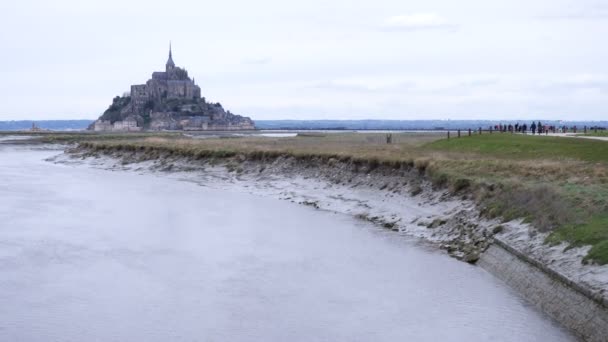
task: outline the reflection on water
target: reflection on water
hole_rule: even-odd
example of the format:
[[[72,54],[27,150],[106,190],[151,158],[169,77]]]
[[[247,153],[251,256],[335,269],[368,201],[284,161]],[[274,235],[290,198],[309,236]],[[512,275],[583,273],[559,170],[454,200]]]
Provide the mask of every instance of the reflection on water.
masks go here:
[[[0,136],[0,142],[14,141],[17,140],[26,140],[34,138],[32,137],[34,136],[16,135],[4,135]]]
[[[253,137],[269,137],[278,138],[295,137],[299,134],[296,132],[273,132],[255,131],[250,132],[204,132],[188,133],[184,133],[184,136],[195,139],[201,139],[222,138]]]
[[[219,191],[161,177],[49,164],[41,160],[54,152],[18,150],[0,146],[0,242],[0,341],[473,341],[566,341],[572,338],[485,271],[451,259],[439,253],[350,218],[288,203],[229,191]]]

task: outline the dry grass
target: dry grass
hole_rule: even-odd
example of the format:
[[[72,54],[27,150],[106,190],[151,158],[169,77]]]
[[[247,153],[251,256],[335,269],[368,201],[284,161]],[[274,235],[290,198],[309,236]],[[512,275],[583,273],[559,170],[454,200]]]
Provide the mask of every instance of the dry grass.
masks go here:
[[[393,144],[386,144],[384,134],[329,134],[322,136],[301,136],[289,138],[274,138],[254,137],[198,139],[153,136],[127,140],[114,138],[110,139],[93,140],[94,145],[121,147],[133,146],[178,152],[186,154],[195,154],[203,152],[212,152],[222,154],[253,154],[257,153],[276,154],[287,154],[297,156],[321,156],[341,158],[351,158],[382,162],[401,162],[412,163],[419,169],[444,173],[451,177],[466,177],[476,181],[501,181],[564,184],[608,184],[608,168],[606,162],[594,162],[572,159],[554,159],[555,155],[549,155],[545,158],[506,158],[502,155],[489,156],[485,154],[460,150],[443,150],[428,147],[428,143],[441,139],[444,135],[432,134],[393,134]]]

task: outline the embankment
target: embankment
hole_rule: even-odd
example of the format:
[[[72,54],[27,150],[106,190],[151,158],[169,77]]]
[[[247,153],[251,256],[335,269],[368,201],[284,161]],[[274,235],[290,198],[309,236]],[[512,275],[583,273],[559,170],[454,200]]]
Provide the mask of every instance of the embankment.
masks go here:
[[[83,163],[103,168],[162,173],[211,187],[231,188],[299,203],[321,209],[349,214],[375,223],[399,233],[418,237],[447,251],[450,255],[473,264],[479,260],[480,265],[516,289],[527,299],[587,340],[599,341],[608,335],[606,300],[605,295],[608,288],[608,266],[584,265],[581,261],[589,248],[583,247],[566,249],[566,244],[550,246],[543,243],[548,233],[539,232],[521,220],[505,221],[484,216],[467,184],[446,184],[445,179],[428,174],[425,163],[407,162],[378,162],[338,156],[316,155],[297,156],[284,153],[229,153],[218,151],[197,154],[179,153],[166,149],[152,147],[138,148],[125,148],[120,145],[98,145],[85,143],[56,158],[55,162],[72,163]]]
[[[608,304],[605,297],[589,290],[577,282],[565,277],[544,264],[511,247],[497,238],[482,255],[478,263],[482,267],[505,282],[527,300],[540,308],[551,317],[576,333],[586,341],[606,341],[608,334]]]

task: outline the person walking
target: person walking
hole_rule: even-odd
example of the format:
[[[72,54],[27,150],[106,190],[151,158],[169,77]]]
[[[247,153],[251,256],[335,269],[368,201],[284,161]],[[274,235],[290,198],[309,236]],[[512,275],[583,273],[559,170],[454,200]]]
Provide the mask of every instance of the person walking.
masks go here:
[[[535,122],[532,122],[531,126],[530,126],[533,136],[536,132],[536,126]]]
[[[542,134],[542,125],[540,121],[539,121],[537,125],[537,131],[539,135]]]

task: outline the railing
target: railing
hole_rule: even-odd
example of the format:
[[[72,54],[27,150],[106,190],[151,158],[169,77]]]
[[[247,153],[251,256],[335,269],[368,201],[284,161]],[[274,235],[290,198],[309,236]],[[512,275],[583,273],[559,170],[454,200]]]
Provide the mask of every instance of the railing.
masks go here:
[[[581,132],[576,126],[572,127],[557,127],[553,126],[530,129],[529,127],[517,126],[519,127],[511,126],[499,126],[498,129],[494,127],[489,127],[488,129],[484,129],[481,127],[474,129],[469,128],[467,129],[447,130],[447,139],[451,139],[451,133],[456,131],[456,137],[461,138],[465,133],[468,137],[474,134],[483,134],[484,132],[488,134],[506,134],[508,133],[513,134],[536,135],[547,135],[550,133],[554,134],[559,133],[579,133]],[[583,126],[582,133],[586,134],[590,132],[598,133],[598,130],[606,131],[606,128],[601,128],[596,126],[592,127]]]

